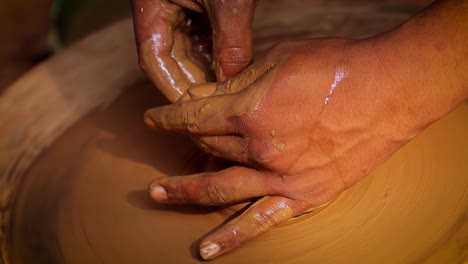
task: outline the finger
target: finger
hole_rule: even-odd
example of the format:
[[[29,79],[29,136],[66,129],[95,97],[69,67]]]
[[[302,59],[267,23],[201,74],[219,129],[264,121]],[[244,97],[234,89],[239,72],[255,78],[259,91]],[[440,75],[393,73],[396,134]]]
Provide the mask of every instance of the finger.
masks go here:
[[[251,65],[235,76],[223,82],[219,83],[215,94],[230,94],[239,92],[249,87],[255,83],[260,83],[267,77],[269,72],[275,68],[276,63],[269,58],[263,57],[258,61]],[[194,87],[189,89],[189,93],[193,89],[197,89]]]
[[[233,107],[231,106],[237,101],[234,95],[226,95],[222,96],[216,96],[188,101],[182,101],[169,105],[148,110],[145,114],[145,123],[152,128],[156,130],[161,130],[171,132],[210,136],[233,134],[237,134],[237,127],[232,118],[230,118]]]
[[[217,80],[222,81],[235,75],[247,66],[252,60],[252,24],[255,8],[256,1],[246,0],[237,0],[233,1],[213,1],[213,7],[208,9],[208,13],[213,29],[214,61]]]
[[[269,74],[273,69],[274,71],[277,62],[270,57],[266,56],[256,61],[255,63],[250,65],[245,69],[235,76],[223,82],[213,83],[209,82],[193,86],[187,91],[191,95],[191,99],[200,98],[215,95],[220,95],[237,93],[242,91],[249,87],[253,84],[262,82]]]
[[[149,78],[162,93],[172,102],[176,102],[189,88],[192,84],[186,77],[184,72],[181,69],[176,61],[172,58],[170,54],[158,49],[159,44],[153,44],[162,42],[157,35],[151,40],[144,43],[140,49],[140,53],[139,58],[141,67]],[[173,45],[172,41],[165,41],[166,45]]]
[[[206,152],[214,156],[224,159],[244,164],[248,164],[248,143],[247,139],[238,135],[225,135],[223,136],[212,136],[202,137],[195,140],[202,149]]]
[[[167,98],[173,102],[178,100],[187,90],[191,85],[185,74],[171,55],[175,43],[174,36],[174,27],[183,20],[183,13],[181,8],[167,1],[161,0],[137,0],[132,1],[136,38],[138,46],[140,65],[150,79]],[[178,38],[177,42],[183,41]],[[176,44],[184,45],[183,42]]]
[[[151,183],[148,190],[150,197],[157,202],[163,203],[184,204],[217,205],[224,205],[247,200],[252,198],[271,194],[272,190],[270,186],[271,181],[267,178],[268,176],[250,168],[242,167],[232,167],[218,172],[197,174],[189,176],[175,176],[155,179]]]
[[[189,96],[190,100],[193,99],[198,99],[207,97],[215,95],[217,90],[219,89],[219,83],[211,83],[207,82],[202,84],[196,85],[190,88],[187,92]]]
[[[265,197],[258,201],[239,216],[226,224],[218,230],[204,238],[200,244],[200,254],[203,259],[207,260],[215,258],[232,250],[238,247],[247,241],[265,232],[275,226],[285,222],[294,216],[298,207],[295,201],[286,198],[275,196]]]
[[[246,69],[239,74],[228,80],[224,82],[216,83],[212,83],[208,82],[200,84],[195,85],[189,88],[186,94],[179,100],[189,100],[202,98],[211,96],[216,95],[223,95],[236,93],[248,88],[255,83],[260,83],[267,77],[269,72],[274,69],[276,63],[267,61],[267,59],[262,59],[256,63],[251,65]]]
[[[199,66],[194,63],[187,54],[187,47],[190,51],[189,43],[186,43],[188,40],[183,32],[177,29],[174,33],[174,45],[171,53],[172,57],[177,63],[184,75],[186,80],[190,82],[191,86],[195,84],[200,84],[206,82],[206,77],[205,72],[201,70]]]
[[[133,16],[135,35],[137,44],[140,44],[151,37],[155,32],[159,32],[161,26],[159,23],[159,19],[163,19],[169,23],[169,25],[175,24],[177,21],[177,14],[180,12],[181,8],[175,5],[170,3],[166,0],[131,0]],[[163,28],[167,25],[162,25]]]

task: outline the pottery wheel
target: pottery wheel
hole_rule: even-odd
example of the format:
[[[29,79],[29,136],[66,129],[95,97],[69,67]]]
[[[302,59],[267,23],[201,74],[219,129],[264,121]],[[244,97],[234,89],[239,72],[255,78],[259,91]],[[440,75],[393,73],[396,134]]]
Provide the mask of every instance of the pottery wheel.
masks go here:
[[[9,177],[1,181],[2,195],[2,261],[14,263],[199,263],[197,241],[236,212],[231,208],[215,208],[196,206],[157,205],[148,199],[145,190],[150,180],[155,177],[186,174],[205,170],[206,158],[186,137],[156,133],[145,127],[142,121],[142,113],[149,108],[166,103],[162,97],[141,75],[135,62],[130,21],[126,21],[93,36],[36,69],[7,90],[1,99],[0,109],[4,115],[0,116],[1,173]],[[468,103],[464,103],[448,115],[431,126],[399,151],[370,176],[342,194],[327,206],[291,220],[250,241],[239,249],[210,262],[218,263],[350,263],[462,263],[468,259],[468,220],[466,216],[468,203]],[[97,54],[112,47],[112,53],[98,58]],[[74,71],[76,63],[91,65]]]

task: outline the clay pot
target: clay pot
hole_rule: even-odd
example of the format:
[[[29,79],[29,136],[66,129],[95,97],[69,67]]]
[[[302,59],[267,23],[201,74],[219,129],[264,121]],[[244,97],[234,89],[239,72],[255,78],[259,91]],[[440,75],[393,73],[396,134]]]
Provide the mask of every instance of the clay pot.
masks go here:
[[[137,66],[131,21],[123,21],[91,36],[36,68],[6,90],[0,98],[0,179],[1,255],[4,263],[193,263],[199,261],[197,241],[235,213],[239,209],[158,205],[149,200],[145,192],[148,182],[155,177],[184,174],[206,170],[206,157],[185,137],[156,133],[145,127],[141,116],[147,108],[168,103],[146,80]],[[239,249],[211,262],[218,263],[302,263],[460,263],[467,258],[468,221],[466,216],[468,201],[468,170],[467,159],[468,103],[464,104],[433,125],[399,151],[375,172],[326,206],[294,219],[249,242]],[[325,34],[353,36],[365,36],[388,28],[404,19],[409,14],[393,9],[372,9],[372,6],[351,11],[338,22],[330,14],[338,15],[345,11],[332,6],[315,11],[314,20],[312,9],[288,0],[290,10],[275,1],[269,5],[260,5],[256,25],[257,55],[261,53],[276,40]],[[299,30],[308,21],[308,32]],[[285,12],[285,17],[275,16],[275,12]],[[310,23],[322,19],[322,25]]]

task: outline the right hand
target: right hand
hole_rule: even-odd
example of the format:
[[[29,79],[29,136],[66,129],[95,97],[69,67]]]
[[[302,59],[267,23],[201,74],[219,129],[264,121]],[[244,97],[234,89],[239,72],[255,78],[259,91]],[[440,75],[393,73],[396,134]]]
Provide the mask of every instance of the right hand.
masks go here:
[[[132,0],[134,23],[139,55],[140,65],[150,79],[170,101],[174,102],[180,99],[191,86],[213,80],[209,75],[214,67],[217,81],[223,81],[235,75],[249,65],[252,59],[252,22],[257,0],[236,0],[224,1],[202,0]]]
[[[262,197],[241,214],[201,240],[200,253],[204,259],[211,259],[237,248],[250,239],[287,220],[326,203],[370,173],[421,130],[414,127],[400,111],[407,107],[405,89],[412,86],[401,73],[414,72],[403,64],[392,65],[395,70],[390,73],[382,62],[379,51],[372,41],[360,41],[340,39],[289,41],[276,46],[271,52],[236,76],[224,82],[194,86],[188,92],[192,100],[181,100],[176,103],[148,110],[145,116],[146,123],[155,130],[186,134],[192,136],[202,149],[215,156],[243,164],[222,171],[183,176],[172,176],[153,180],[149,189],[150,196],[159,203],[214,205],[226,205],[239,203]]]
[[[159,203],[214,205],[230,205],[262,197],[241,214],[204,238],[200,244],[200,253],[204,259],[212,259],[238,247],[250,239],[283,222],[306,211],[324,205],[343,191],[368,175],[400,148],[430,124],[444,115],[465,99],[468,91],[465,78],[455,75],[450,67],[435,60],[439,54],[422,49],[418,41],[421,36],[411,32],[408,36],[404,30],[402,35],[387,34],[364,40],[336,39],[304,40],[284,43],[276,46],[267,55],[227,81],[192,87],[188,92],[190,99],[148,110],[144,117],[148,125],[157,130],[191,135],[207,153],[241,164],[221,171],[184,176],[174,176],[154,179],[149,188],[150,196]],[[395,49],[397,42],[401,50]],[[457,65],[464,65],[461,59]]]

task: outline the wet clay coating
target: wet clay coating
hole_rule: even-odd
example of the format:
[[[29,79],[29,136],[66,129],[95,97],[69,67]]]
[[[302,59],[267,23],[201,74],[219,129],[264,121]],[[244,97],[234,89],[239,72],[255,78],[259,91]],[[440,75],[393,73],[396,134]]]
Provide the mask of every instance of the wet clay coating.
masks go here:
[[[154,263],[198,263],[198,240],[233,214],[234,210],[194,206],[156,205],[146,196],[145,187],[152,178],[168,175],[181,175],[200,171],[204,157],[188,139],[173,135],[155,133],[147,129],[137,118],[143,110],[155,104],[156,93],[147,85],[143,87],[132,87],[106,110],[88,116],[61,137],[28,171],[15,208],[12,251],[13,263]],[[304,215],[289,221],[256,238],[237,250],[213,261],[215,263],[238,263],[240,258],[246,263],[461,263],[468,253],[461,245],[468,235],[468,223],[464,217],[468,204],[468,169],[466,165],[468,104],[464,103],[456,110],[429,128],[403,148],[372,175],[347,191],[321,210]],[[67,160],[63,165],[57,168],[57,160]],[[289,217],[288,211],[277,216]],[[157,104],[165,103],[160,96]]]
[[[194,35],[193,28],[200,27],[199,21],[193,21],[180,6],[171,3],[157,2],[153,4],[159,7],[153,6],[154,10],[145,10],[144,6],[148,9],[147,2],[133,2],[135,22],[137,29],[137,38],[139,62],[141,67],[149,78],[155,85],[159,91],[163,93],[169,101],[173,102],[177,101],[187,93],[187,90],[195,85],[204,83],[212,79],[210,75],[214,74],[209,65],[211,54],[209,54],[208,45],[207,41],[204,36]],[[158,16],[158,19],[153,21],[151,25],[141,24],[145,16]],[[209,24],[204,26],[209,28]],[[148,31],[150,27],[153,31]]]
[[[175,102],[185,95],[189,88],[197,84],[206,83],[206,73],[199,68],[188,56],[185,51],[184,36],[180,36],[179,38],[175,38],[172,43],[164,43],[161,45],[173,45],[175,48],[166,55],[159,55],[156,46],[158,46],[156,37],[147,40],[140,45],[140,58],[141,64],[145,71],[158,88],[171,102]]]

